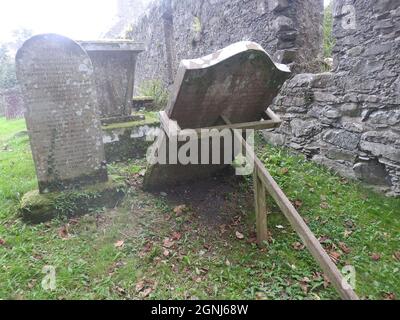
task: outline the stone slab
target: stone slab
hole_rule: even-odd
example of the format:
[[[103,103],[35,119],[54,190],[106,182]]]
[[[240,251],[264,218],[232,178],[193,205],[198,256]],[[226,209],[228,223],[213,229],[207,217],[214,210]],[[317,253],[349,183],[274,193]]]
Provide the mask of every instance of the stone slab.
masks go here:
[[[226,117],[234,124],[261,120],[267,108],[278,93],[281,87],[291,74],[287,66],[274,63],[266,51],[259,45],[253,42],[239,42],[208,56],[192,60],[183,60],[180,65],[169,103],[166,111],[170,119],[175,120],[182,129],[194,129],[210,127],[219,124],[225,124],[221,120],[221,115]],[[183,165],[179,163],[163,165],[158,164],[150,166],[145,177],[144,184],[146,189],[162,189],[169,185],[173,185],[208,177],[219,172],[227,166],[222,158],[220,164],[195,164]],[[155,144],[161,150],[165,149],[169,155],[169,138],[165,136],[160,136]],[[211,139],[202,139],[200,145],[204,143],[211,143]],[[198,155],[198,163],[200,163],[201,155],[199,150]],[[181,142],[178,147],[182,146]]]
[[[17,54],[16,59],[17,75],[25,102],[26,110],[25,116],[39,185],[40,193],[70,189],[107,180],[107,176],[98,104],[93,75],[93,67],[90,59],[84,50],[74,41],[65,37],[54,34],[46,34],[33,37],[26,41]]]
[[[138,54],[144,50],[143,44],[125,40],[103,40],[101,41],[79,41],[79,43],[91,58],[94,68],[94,73],[97,92],[101,113],[101,118],[116,118],[127,117],[131,115],[136,63]],[[129,119],[124,120],[129,122]]]

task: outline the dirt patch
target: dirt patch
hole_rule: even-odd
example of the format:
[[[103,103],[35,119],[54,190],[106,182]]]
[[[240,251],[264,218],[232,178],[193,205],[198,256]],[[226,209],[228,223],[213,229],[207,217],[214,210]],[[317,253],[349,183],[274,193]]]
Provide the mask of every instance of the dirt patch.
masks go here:
[[[166,198],[170,206],[186,205],[194,215],[198,217],[201,222],[210,225],[218,225],[231,222],[235,217],[244,215],[248,212],[254,211],[253,198],[253,193],[251,187],[246,187],[244,178],[236,176],[227,176],[225,175],[202,180],[189,184],[182,185],[169,189]]]

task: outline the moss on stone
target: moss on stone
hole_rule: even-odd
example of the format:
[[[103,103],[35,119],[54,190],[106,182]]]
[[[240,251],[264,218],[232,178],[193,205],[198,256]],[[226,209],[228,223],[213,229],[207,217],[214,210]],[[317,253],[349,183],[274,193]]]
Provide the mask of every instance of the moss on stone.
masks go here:
[[[154,112],[144,112],[145,118],[146,119],[142,120],[134,121],[119,123],[110,124],[102,127],[103,131],[111,131],[117,129],[132,128],[136,128],[141,126],[150,125],[156,125],[160,123],[158,117],[158,113]]]
[[[119,200],[123,198],[124,194],[125,186],[123,182],[110,181],[90,186],[83,189],[63,192],[55,192],[44,194],[40,194],[38,190],[31,191],[25,194],[20,203],[19,211],[22,218],[25,222],[32,223],[40,223],[45,222],[57,217],[68,217],[76,216],[90,212],[92,210],[104,207],[114,207]]]

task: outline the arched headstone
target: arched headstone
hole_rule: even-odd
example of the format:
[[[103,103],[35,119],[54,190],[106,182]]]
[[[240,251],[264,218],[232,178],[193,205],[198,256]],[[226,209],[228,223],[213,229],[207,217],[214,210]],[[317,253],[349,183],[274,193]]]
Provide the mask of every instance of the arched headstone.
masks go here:
[[[65,37],[54,34],[46,34],[33,37],[24,43],[23,47],[19,50],[16,57],[17,75],[22,91],[26,107],[25,115],[37,174],[40,192],[60,191],[107,180],[107,176],[98,105],[93,76],[93,67],[90,59],[85,51],[74,41]]]

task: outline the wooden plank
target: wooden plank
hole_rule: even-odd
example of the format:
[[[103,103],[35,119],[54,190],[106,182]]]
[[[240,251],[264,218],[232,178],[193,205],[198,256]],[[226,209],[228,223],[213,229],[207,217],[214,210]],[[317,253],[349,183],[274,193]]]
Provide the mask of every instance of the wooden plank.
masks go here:
[[[217,126],[203,128],[191,129],[184,129],[182,130],[176,121],[170,119],[165,111],[160,111],[160,117],[161,125],[167,134],[169,138],[174,138],[178,137],[179,141],[189,137],[193,139],[194,138],[201,138],[202,130],[207,130],[211,132],[205,137],[220,136],[219,131],[220,132],[226,129],[239,129],[243,130],[248,129],[258,130],[269,129],[277,127],[282,123],[278,118],[278,121],[274,120],[263,120],[259,121]]]
[[[266,191],[264,186],[262,182],[258,176],[257,168],[255,168],[253,176],[254,186],[255,205],[256,217],[257,242],[259,246],[264,246],[268,239],[267,217],[266,196]]]
[[[178,135],[179,131],[181,131],[181,129],[177,123],[176,121],[171,120],[168,116],[165,111],[161,111],[160,113],[159,111],[159,116],[161,124],[161,126],[164,130],[168,136],[170,138],[174,138],[172,137]]]
[[[258,172],[258,176],[266,188],[268,193],[271,195],[278,205],[281,210],[304,243],[313,257],[325,273],[343,300],[358,300],[358,297],[352,289],[348,286],[344,286],[343,278],[340,272],[329,256],[314,235],[292,204],[278,185],[260,160],[255,154],[252,148],[247,143],[239,132],[234,131],[235,137],[240,140],[245,149],[248,157],[253,160]],[[229,120],[225,118],[224,119],[229,125]]]
[[[263,119],[267,120],[269,119],[274,121],[280,124],[282,123],[282,121],[279,116],[277,116],[269,107],[265,112],[266,117]]]

